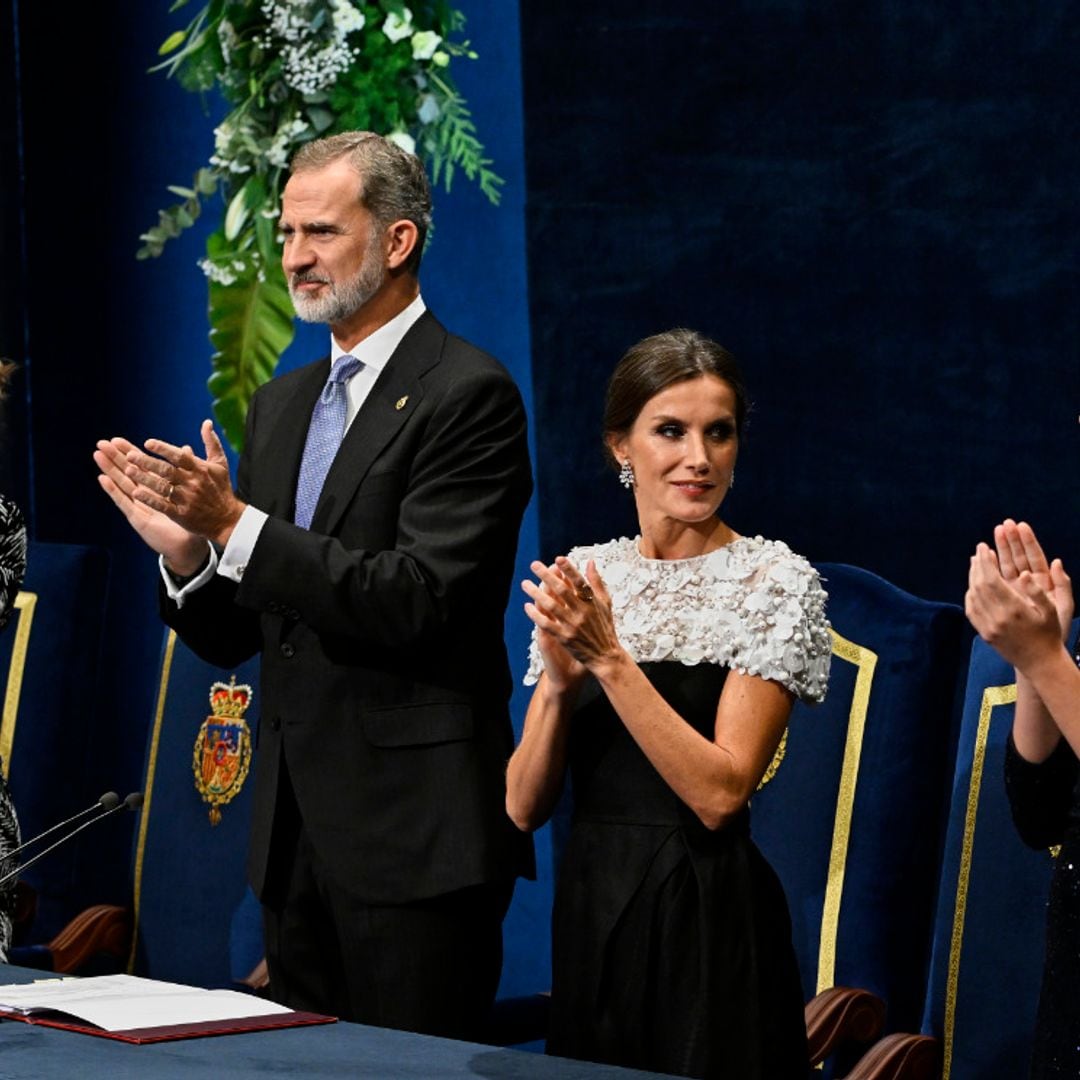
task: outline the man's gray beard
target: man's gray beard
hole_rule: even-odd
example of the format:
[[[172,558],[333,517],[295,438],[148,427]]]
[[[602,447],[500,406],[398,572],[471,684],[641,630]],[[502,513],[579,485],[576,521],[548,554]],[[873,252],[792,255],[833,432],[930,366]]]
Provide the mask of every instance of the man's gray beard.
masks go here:
[[[367,250],[363,263],[355,276],[341,284],[329,283],[322,296],[310,297],[297,293],[293,280],[289,281],[289,292],[297,316],[304,322],[335,324],[345,321],[374,296],[382,285],[386,276],[377,247],[373,243]]]

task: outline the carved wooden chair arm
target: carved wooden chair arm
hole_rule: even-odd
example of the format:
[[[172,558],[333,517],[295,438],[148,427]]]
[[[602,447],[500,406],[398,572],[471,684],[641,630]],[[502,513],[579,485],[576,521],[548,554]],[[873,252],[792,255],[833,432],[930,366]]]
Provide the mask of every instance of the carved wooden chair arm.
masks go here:
[[[106,954],[125,961],[130,948],[132,927],[130,914],[127,909],[116,905],[98,904],[84,910],[67,924],[45,947],[52,957],[54,971],[60,973],[75,973],[88,961],[97,955]]]
[[[884,1037],[871,1048],[848,1075],[846,1080],[938,1080],[941,1075],[941,1048],[938,1040],[930,1036],[896,1033]]]
[[[878,1037],[883,1027],[885,1016],[885,1004],[878,996],[867,990],[847,987],[832,987],[821,992],[805,1006],[805,1016],[810,1064],[815,1066],[834,1053],[838,1047],[848,1042],[869,1043]]]

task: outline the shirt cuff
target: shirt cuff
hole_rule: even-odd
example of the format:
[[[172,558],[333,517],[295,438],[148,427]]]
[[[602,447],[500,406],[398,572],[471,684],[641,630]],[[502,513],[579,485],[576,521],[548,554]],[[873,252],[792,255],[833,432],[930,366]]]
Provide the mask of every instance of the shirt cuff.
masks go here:
[[[162,579],[164,583],[167,595],[180,609],[183,605],[186,597],[199,588],[212,578],[218,563],[218,557],[212,545],[208,541],[209,558],[206,566],[193,577],[178,582],[177,578],[166,568],[164,556],[159,556],[159,567]]]
[[[266,513],[248,504],[233,530],[217,565],[217,573],[235,582],[240,582],[255,546],[268,517]]]

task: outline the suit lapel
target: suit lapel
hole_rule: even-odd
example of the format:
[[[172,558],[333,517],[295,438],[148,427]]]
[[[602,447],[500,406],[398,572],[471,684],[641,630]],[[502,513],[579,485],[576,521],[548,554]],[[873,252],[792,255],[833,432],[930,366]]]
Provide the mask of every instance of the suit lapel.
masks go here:
[[[440,361],[447,333],[430,312],[425,312],[408,331],[382,371],[350,427],[330,468],[312,522],[312,530],[328,534],[334,531],[353,496],[374,462],[419,405],[423,395],[422,376]]]

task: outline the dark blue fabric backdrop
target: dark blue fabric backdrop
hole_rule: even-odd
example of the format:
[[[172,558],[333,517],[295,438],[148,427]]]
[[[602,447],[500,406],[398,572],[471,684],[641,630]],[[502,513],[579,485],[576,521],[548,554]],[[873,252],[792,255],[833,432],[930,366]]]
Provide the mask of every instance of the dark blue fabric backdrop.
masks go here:
[[[437,204],[438,234],[425,268],[425,295],[445,321],[509,363],[528,395],[531,346],[540,520],[528,519],[521,560],[634,529],[629,501],[600,463],[597,432],[604,380],[619,355],[639,336],[682,323],[710,332],[743,358],[756,406],[728,511],[736,529],[781,537],[812,558],[866,566],[919,596],[958,601],[972,546],[1005,514],[1026,515],[1076,570],[1075,484],[1078,398],[1077,209],[1080,151],[1075,129],[1080,11],[1060,4],[864,3],[673,4],[659,0],[523,0],[502,0],[459,0],[482,60],[459,73],[482,133],[508,182],[503,207],[495,212],[462,179]],[[0,480],[21,495],[37,540],[101,544],[113,555],[102,687],[91,762],[94,789],[137,785],[161,637],[152,610],[155,567],[96,486],[90,455],[95,438],[116,433],[190,440],[207,411],[205,289],[195,267],[203,231],[182,238],[157,262],[136,264],[137,235],[209,151],[217,108],[146,72],[158,45],[188,12],[169,18],[167,2],[55,6],[8,0],[2,41],[0,194],[6,304],[0,305],[0,352],[24,363]],[[544,985],[547,884],[519,891],[522,946],[508,965],[522,990]],[[128,852],[103,850],[86,897],[123,900]],[[304,333],[285,362],[297,364],[323,349],[321,335]],[[519,673],[526,627],[516,603],[507,618]]]
[[[779,0],[765,4],[673,4],[664,0],[525,0],[521,7],[529,191],[528,240],[542,542],[547,555],[633,527],[628,502],[601,464],[596,445],[603,383],[619,355],[638,337],[680,324],[702,329],[732,349],[744,364],[756,406],[728,514],[736,529],[783,538],[809,557],[868,567],[920,597],[960,600],[971,549],[1005,515],[1023,515],[1036,524],[1052,550],[1077,562],[1076,467],[1080,447],[1077,283],[1080,89],[1074,74],[1080,47],[1080,9],[1057,3],[1007,4]]]

